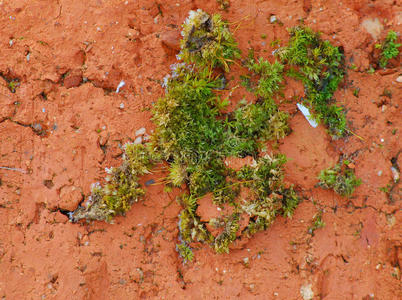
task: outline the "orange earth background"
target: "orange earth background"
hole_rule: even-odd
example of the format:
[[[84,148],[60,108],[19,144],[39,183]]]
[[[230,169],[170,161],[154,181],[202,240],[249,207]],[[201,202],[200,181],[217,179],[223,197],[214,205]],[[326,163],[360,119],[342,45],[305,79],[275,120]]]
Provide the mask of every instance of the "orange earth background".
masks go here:
[[[401,33],[402,5],[400,0],[309,0],[231,1],[227,11],[220,10],[216,1],[74,0],[0,0],[0,299],[347,299],[401,299],[402,234],[401,188],[396,184],[388,195],[379,189],[393,182],[392,164],[401,166],[401,79],[400,59],[391,61],[386,71],[377,69],[373,75],[366,71],[377,61],[375,43],[383,39],[390,28]],[[287,80],[282,107],[290,113],[291,134],[280,141],[279,150],[289,158],[285,171],[285,181],[294,184],[302,199],[292,219],[278,217],[272,226],[227,254],[218,255],[207,244],[194,248],[194,261],[184,265],[175,248],[178,238],[178,214],[181,208],[174,199],[178,192],[164,193],[162,185],[149,186],[144,200],[135,204],[125,217],[116,217],[113,224],[99,222],[76,224],[70,223],[64,211],[73,211],[90,192],[91,183],[104,180],[105,168],[121,164],[121,145],[136,138],[136,131],[145,127],[145,137],[153,131],[150,108],[164,92],[160,84],[178,52],[180,26],[190,10],[198,8],[213,13],[220,13],[228,20],[244,56],[252,46],[257,56],[272,59],[270,42],[279,38],[285,46],[289,37],[286,28],[298,25],[300,19],[337,46],[343,46],[347,65],[351,67],[335,96],[339,104],[346,107],[349,126],[356,135],[335,141],[331,140],[324,127],[312,128],[294,105],[303,94],[302,83]],[[333,192],[315,187],[320,170],[334,165],[342,153],[354,157],[356,174],[363,182],[350,199],[340,197]],[[314,215],[323,210],[324,228],[317,229],[313,237],[309,232]],[[239,75],[248,72],[236,64],[227,78],[235,77],[228,88],[239,84]],[[238,88],[231,98],[234,104],[246,94],[244,88]],[[20,81],[14,94],[9,89],[7,80],[16,78]],[[143,180],[160,179],[163,174],[152,173]],[[273,15],[284,24],[272,24],[269,19]],[[118,93],[114,92],[122,79],[126,84]],[[356,88],[361,88],[358,97],[352,94]]]

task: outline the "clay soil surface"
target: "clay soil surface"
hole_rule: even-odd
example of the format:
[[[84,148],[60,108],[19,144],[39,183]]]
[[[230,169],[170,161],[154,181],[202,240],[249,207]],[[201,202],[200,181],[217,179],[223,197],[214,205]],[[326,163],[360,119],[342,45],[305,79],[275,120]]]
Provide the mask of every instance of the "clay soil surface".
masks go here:
[[[368,299],[401,299],[402,235],[401,189],[393,180],[392,166],[401,168],[401,77],[400,60],[391,61],[386,71],[376,68],[376,39],[383,39],[389,29],[401,32],[402,8],[400,0],[347,0],[337,1],[309,0],[231,1],[227,11],[221,11],[215,1],[86,0],[0,0],[0,299]],[[218,255],[208,245],[198,245],[193,263],[184,264],[177,254],[179,205],[175,201],[176,192],[164,193],[161,185],[148,186],[144,201],[136,203],[125,217],[118,217],[111,223],[72,224],[66,213],[73,210],[90,194],[91,183],[104,180],[105,168],[121,164],[121,145],[136,138],[136,131],[144,127],[147,135],[153,131],[150,108],[164,92],[160,83],[176,59],[180,26],[190,10],[200,8],[210,13],[220,13],[228,20],[244,56],[252,46],[257,54],[273,60],[271,42],[276,39],[284,46],[289,38],[286,28],[299,24],[300,19],[344,51],[348,73],[334,98],[346,108],[349,127],[356,134],[333,142],[323,126],[313,129],[296,108],[296,103],[303,94],[303,85],[288,79],[281,107],[290,113],[291,134],[280,141],[279,150],[287,155],[286,181],[294,184],[302,199],[292,219],[279,217],[269,229],[256,235],[243,245],[231,250],[230,254]],[[340,197],[333,192],[316,187],[318,172],[337,163],[341,154],[354,157],[356,174],[363,182],[350,199]],[[312,219],[321,210],[325,226],[311,234]],[[234,65],[229,87],[235,86],[245,69]],[[233,101],[241,100],[244,91],[240,87],[233,96]],[[161,178],[162,174],[152,173],[144,181]],[[115,89],[123,79],[125,84],[117,94]],[[379,189],[390,184],[387,194]],[[271,15],[281,22],[270,23]],[[367,71],[371,66],[377,70],[372,74]]]

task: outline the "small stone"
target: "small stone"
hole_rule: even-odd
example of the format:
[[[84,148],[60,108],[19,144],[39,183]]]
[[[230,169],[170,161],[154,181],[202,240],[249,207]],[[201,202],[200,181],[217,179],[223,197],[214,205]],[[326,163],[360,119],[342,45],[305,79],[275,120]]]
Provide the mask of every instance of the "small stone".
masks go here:
[[[396,169],[393,165],[391,168],[391,170],[394,182],[397,183],[399,181],[400,177],[400,173],[397,168]]]
[[[64,80],[64,87],[67,89],[75,87],[77,87],[81,84],[83,80],[81,75],[74,75],[70,76],[67,76]]]
[[[137,136],[144,135],[146,131],[147,130],[143,127],[139,129],[135,132],[136,137]]]
[[[171,31],[167,31],[163,32],[160,36],[162,43],[166,47],[176,51],[180,50],[180,41],[181,37],[179,32],[174,30]]]
[[[98,142],[100,146],[104,146],[106,144],[108,140],[108,136],[107,132],[103,131],[99,134],[98,141]]]
[[[81,192],[80,189],[74,186],[64,186],[60,191],[60,200],[58,204],[58,207],[63,210],[72,211],[74,211],[78,206],[81,201],[82,201],[83,197]]]
[[[134,140],[134,144],[141,144],[142,142],[142,137],[138,137]]]
[[[121,103],[119,106],[120,109],[124,109],[125,106],[124,103]]]
[[[397,82],[402,83],[402,75],[400,76],[398,76],[396,80]]]
[[[151,179],[145,182],[146,187],[147,186],[151,185],[155,183],[155,180],[153,179]]]
[[[368,18],[362,21],[362,27],[371,35],[374,40],[377,40],[381,33],[383,29],[383,25],[382,24],[378,18]]]
[[[382,170],[378,171],[377,175],[380,176],[382,176]]]
[[[277,17],[274,15],[273,14],[270,18],[270,23],[275,23],[277,21]]]
[[[301,285],[300,292],[304,300],[309,300],[313,299],[314,295],[313,291],[312,290],[311,284],[307,284],[302,286]]]

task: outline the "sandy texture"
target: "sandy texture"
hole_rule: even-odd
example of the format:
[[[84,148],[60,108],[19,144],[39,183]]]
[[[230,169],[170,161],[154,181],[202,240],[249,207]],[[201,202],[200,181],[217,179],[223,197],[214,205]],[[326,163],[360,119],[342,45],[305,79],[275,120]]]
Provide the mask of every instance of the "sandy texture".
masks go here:
[[[401,32],[401,1],[385,0],[380,1],[358,0],[329,1],[313,0],[232,1],[228,11],[220,11],[230,22],[244,56],[249,47],[254,47],[257,55],[271,56],[270,40],[280,39],[282,45],[289,38],[285,28],[296,25],[300,19],[344,50],[348,65],[354,64],[336,95],[338,102],[346,107],[351,128],[356,135],[333,142],[322,126],[313,129],[296,108],[297,97],[303,96],[303,86],[291,80],[284,94],[287,101],[280,106],[290,112],[292,133],[280,142],[279,150],[287,155],[286,181],[293,184],[303,198],[292,219],[278,218],[270,229],[257,235],[227,255],[218,255],[205,244],[194,250],[195,261],[184,266],[175,249],[178,236],[177,222],[180,209],[174,198],[180,191],[165,194],[161,185],[148,186],[145,201],[135,204],[125,217],[117,217],[114,223],[71,224],[62,212],[75,209],[90,190],[91,184],[104,178],[104,168],[118,165],[121,160],[121,145],[136,138],[135,132],[143,126],[151,134],[150,107],[163,93],[160,83],[177,55],[180,26],[190,9],[201,8],[210,13],[219,11],[215,1],[185,1],[60,0],[56,1],[2,0],[0,6],[0,168],[0,179],[0,298],[5,299],[190,299],[303,299],[357,299],[397,299],[401,294],[402,240],[401,185],[394,186],[390,198],[379,189],[392,182],[391,163],[401,164],[401,105],[400,60],[391,61],[389,70],[367,74],[366,70],[375,60],[373,32],[382,39],[390,28]],[[342,198],[331,192],[315,187],[319,171],[336,163],[340,154],[351,155],[355,161],[356,174],[364,181],[351,199]],[[319,209],[323,210],[324,228],[316,230],[313,237],[309,232],[313,217]],[[19,85],[13,94],[7,87],[7,81],[19,79]],[[245,71],[236,65],[231,73],[236,79]],[[240,87],[233,95],[234,102],[242,98],[244,91]],[[161,178],[161,173],[146,175],[144,181]],[[272,14],[285,25],[269,23]],[[126,83],[117,94],[115,90],[122,80]],[[361,89],[358,98],[352,94],[357,87]],[[384,89],[391,91],[392,96],[384,96]]]

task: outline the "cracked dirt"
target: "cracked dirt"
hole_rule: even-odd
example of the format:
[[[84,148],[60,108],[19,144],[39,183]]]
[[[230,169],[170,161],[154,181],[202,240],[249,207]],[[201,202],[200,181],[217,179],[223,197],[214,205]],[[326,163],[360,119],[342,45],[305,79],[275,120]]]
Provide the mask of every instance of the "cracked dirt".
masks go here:
[[[361,25],[366,19],[375,20],[369,24],[380,24],[379,39],[390,29],[401,32],[402,12],[401,1],[345,0],[341,2],[316,0],[232,1],[227,11],[220,11],[215,1],[123,1],[119,0],[53,1],[2,0],[0,4],[0,293],[1,299],[209,299],[302,299],[313,295],[314,299],[400,299],[402,292],[400,269],[402,265],[401,186],[393,182],[392,166],[401,168],[401,82],[400,58],[391,62],[389,69],[366,73],[375,59],[374,36]],[[194,250],[195,261],[184,266],[175,249],[178,240],[177,217],[180,209],[175,200],[176,191],[166,194],[160,185],[149,186],[144,201],[134,205],[125,217],[117,217],[113,223],[71,224],[66,212],[74,210],[90,191],[91,184],[105,177],[104,167],[120,165],[123,143],[136,140],[135,131],[144,127],[149,134],[153,128],[150,109],[163,92],[160,83],[176,59],[179,28],[190,10],[198,7],[210,13],[219,12],[227,19],[244,55],[251,46],[257,55],[272,58],[270,42],[278,39],[284,44],[288,38],[286,27],[296,26],[301,18],[335,45],[343,47],[349,71],[335,97],[345,107],[353,135],[333,142],[323,127],[312,128],[296,108],[297,97],[303,96],[303,87],[289,80],[282,108],[290,112],[292,133],[280,142],[279,149],[290,158],[286,166],[286,180],[295,185],[302,199],[292,219],[278,218],[269,230],[258,234],[229,254],[217,255],[206,244]],[[354,156],[356,175],[364,182],[350,199],[342,198],[333,193],[316,187],[318,171],[336,163],[340,155]],[[326,226],[311,233],[313,218],[320,210]],[[156,173],[144,177],[143,183],[161,178],[164,174]],[[235,65],[231,75],[237,80],[243,69]],[[233,96],[235,102],[243,97],[240,87]],[[114,92],[122,79],[125,83],[118,94]],[[269,23],[272,15],[281,21],[275,24]],[[356,88],[360,89],[357,97],[353,94]],[[229,88],[238,84],[231,80]]]

